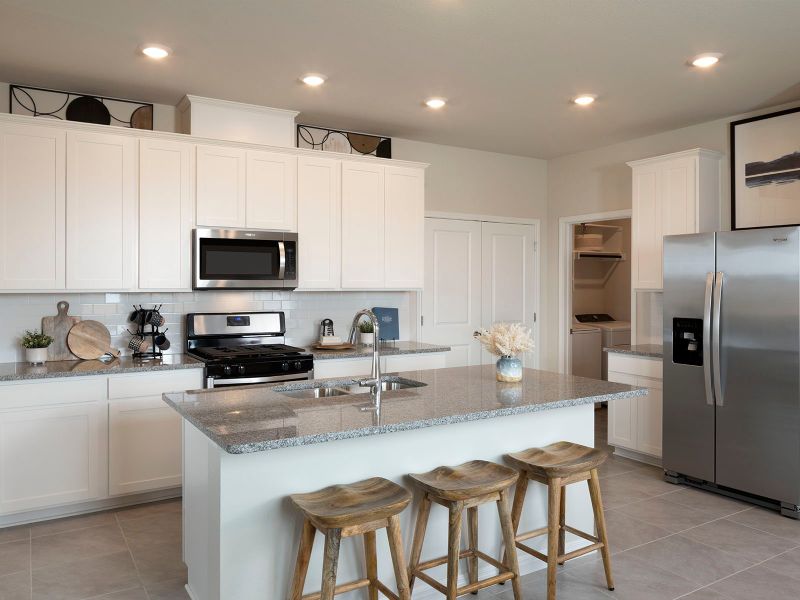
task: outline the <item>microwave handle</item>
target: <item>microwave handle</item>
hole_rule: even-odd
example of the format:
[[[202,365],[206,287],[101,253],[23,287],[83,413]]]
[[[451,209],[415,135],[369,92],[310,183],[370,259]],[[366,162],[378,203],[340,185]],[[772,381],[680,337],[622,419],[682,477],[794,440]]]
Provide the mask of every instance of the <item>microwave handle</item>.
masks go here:
[[[285,245],[284,241],[278,241],[279,255],[279,265],[278,280],[283,280],[285,276],[286,260],[286,254]]]

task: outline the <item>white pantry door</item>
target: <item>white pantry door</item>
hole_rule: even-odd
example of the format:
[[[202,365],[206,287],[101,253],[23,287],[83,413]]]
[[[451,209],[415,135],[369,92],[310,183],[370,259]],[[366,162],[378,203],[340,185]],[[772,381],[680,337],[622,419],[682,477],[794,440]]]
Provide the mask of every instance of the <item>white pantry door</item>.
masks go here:
[[[481,354],[478,342],[473,339],[473,334],[481,325],[481,223],[476,221],[432,218],[425,218],[425,285],[422,298],[422,317],[421,338],[423,342],[448,345],[453,349],[446,355],[446,367],[481,365]]]
[[[489,222],[482,222],[482,315],[481,320],[482,326],[487,328],[497,322],[520,322],[533,331],[535,318],[534,229],[532,225]],[[490,364],[495,362],[497,358],[483,351],[483,364]],[[531,353],[522,357],[527,367],[534,364]]]

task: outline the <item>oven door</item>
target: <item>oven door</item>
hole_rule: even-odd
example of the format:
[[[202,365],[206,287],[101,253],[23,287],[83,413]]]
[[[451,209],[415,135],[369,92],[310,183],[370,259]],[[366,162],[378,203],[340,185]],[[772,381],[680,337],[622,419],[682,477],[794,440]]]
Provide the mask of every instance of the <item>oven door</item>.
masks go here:
[[[252,289],[283,289],[296,286],[295,266],[296,262],[296,234],[286,234],[279,232],[221,229],[195,229],[193,233],[194,240],[193,289],[235,288]],[[289,263],[288,275],[292,278],[287,281],[287,258]],[[288,242],[283,238],[288,237],[295,238]]]
[[[313,370],[306,373],[299,373],[275,376],[253,377],[229,378],[224,379],[220,378],[207,377],[206,382],[206,388],[218,388],[232,386],[257,385],[260,384],[296,381],[301,381],[313,379]]]

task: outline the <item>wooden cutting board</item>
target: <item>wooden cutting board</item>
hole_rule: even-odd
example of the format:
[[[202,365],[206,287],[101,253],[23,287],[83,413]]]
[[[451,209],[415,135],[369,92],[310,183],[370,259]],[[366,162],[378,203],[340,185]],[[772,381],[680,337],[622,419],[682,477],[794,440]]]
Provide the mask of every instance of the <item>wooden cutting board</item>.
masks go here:
[[[85,360],[95,360],[109,353],[115,356],[119,356],[119,351],[111,347],[110,343],[111,337],[109,330],[100,322],[91,320],[86,320],[75,324],[69,332],[67,340],[70,351],[79,358]]]
[[[352,344],[348,343],[334,344],[329,344],[325,345],[318,343],[312,344],[313,349],[320,350],[339,351],[350,350],[356,347]]]
[[[53,337],[53,343],[48,347],[47,358],[48,361],[74,360],[78,359],[75,355],[71,353],[67,344],[67,337],[70,330],[75,324],[81,321],[81,317],[71,316],[68,315],[69,307],[69,303],[65,301],[61,301],[57,303],[58,314],[54,316],[42,318],[42,332],[46,335]]]

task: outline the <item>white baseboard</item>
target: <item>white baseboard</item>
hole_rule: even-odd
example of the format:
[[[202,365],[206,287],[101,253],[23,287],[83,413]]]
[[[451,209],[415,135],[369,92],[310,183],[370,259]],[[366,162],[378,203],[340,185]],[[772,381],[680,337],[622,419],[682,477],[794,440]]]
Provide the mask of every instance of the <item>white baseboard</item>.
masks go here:
[[[119,508],[148,502],[181,497],[182,491],[179,487],[151,492],[134,494],[98,500],[29,511],[0,516],[0,527],[6,527],[86,514],[115,508]]]
[[[546,568],[546,564],[542,561],[522,551],[518,551],[518,563],[521,576]],[[432,599],[441,600],[443,596],[441,593],[417,578],[414,585],[413,600],[425,600]],[[479,566],[478,575],[479,579],[483,579],[497,575],[497,568],[480,561]],[[565,551],[570,552],[587,545],[585,541],[579,539],[566,542]],[[459,587],[468,583],[465,568],[459,568]],[[585,555],[589,556],[595,552]]]
[[[615,455],[658,467],[662,467],[662,462],[661,457],[645,454],[640,452],[619,447],[615,447],[614,454]]]

